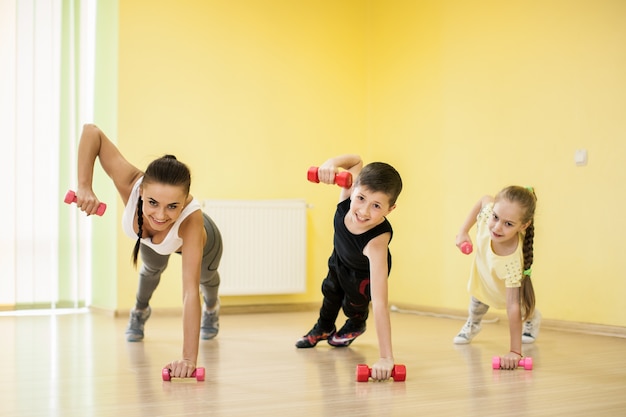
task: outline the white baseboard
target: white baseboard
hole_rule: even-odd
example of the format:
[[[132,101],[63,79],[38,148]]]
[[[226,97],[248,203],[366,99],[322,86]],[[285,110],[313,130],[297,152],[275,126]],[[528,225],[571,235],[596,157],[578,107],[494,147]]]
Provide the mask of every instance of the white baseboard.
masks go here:
[[[542,327],[560,331],[564,331],[613,337],[626,338],[626,327],[599,324],[575,322],[560,320],[547,319],[543,317],[541,324]],[[429,306],[403,305],[391,304],[391,310],[400,313],[404,313],[421,315],[435,317],[455,319],[464,321],[467,320],[467,310],[461,310],[440,308]],[[501,320],[506,321],[507,317],[505,313],[496,313],[488,313],[482,321],[486,323],[492,323]]]

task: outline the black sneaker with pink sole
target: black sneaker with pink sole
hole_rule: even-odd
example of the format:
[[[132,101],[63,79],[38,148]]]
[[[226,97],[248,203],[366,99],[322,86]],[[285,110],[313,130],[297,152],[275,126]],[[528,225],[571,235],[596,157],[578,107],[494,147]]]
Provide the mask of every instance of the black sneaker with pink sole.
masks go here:
[[[298,340],[295,345],[298,348],[311,348],[315,346],[318,342],[322,340],[326,340],[330,337],[335,333],[335,327],[330,331],[325,331],[319,328],[317,323],[309,332]]]
[[[328,338],[328,343],[333,346],[338,347],[346,347],[350,345],[357,337],[364,333],[366,329],[366,325],[365,321],[359,320],[348,319],[344,325],[336,332]]]

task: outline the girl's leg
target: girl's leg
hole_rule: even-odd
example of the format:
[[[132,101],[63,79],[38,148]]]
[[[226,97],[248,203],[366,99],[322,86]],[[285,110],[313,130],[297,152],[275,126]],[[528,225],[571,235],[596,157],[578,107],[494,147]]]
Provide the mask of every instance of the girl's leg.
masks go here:
[[[150,316],[151,310],[149,306],[149,302],[154,292],[160,281],[161,274],[168,265],[169,255],[160,255],[148,247],[142,244],[140,247],[140,253],[142,262],[142,266],[139,273],[139,281],[138,290],[136,296],[136,303],[135,308],[131,309],[128,327],[126,331],[127,340],[132,342],[141,341],[144,337],[144,329],[145,323]]]
[[[219,284],[219,275],[216,270],[214,275],[216,275],[217,285],[211,285],[207,283],[201,284],[201,290],[205,306],[203,313],[201,327],[201,338],[204,340],[209,340],[215,338],[219,331],[219,298],[218,294]]]
[[[489,306],[483,303],[472,296],[469,307],[469,316],[467,321],[453,341],[456,344],[468,344],[480,332],[482,319],[489,309]]]
[[[522,343],[527,344],[534,343],[539,333],[541,322],[542,315],[539,310],[535,309],[533,316],[528,320],[524,322],[523,326]]]
[[[488,312],[489,306],[483,303],[474,297],[472,295],[469,310],[469,319],[472,323],[476,324],[480,324],[484,315]]]
[[[200,289],[202,293],[205,309],[204,307],[201,329],[201,339],[208,340],[214,338],[219,333],[219,296],[218,292],[220,283],[220,277],[218,269],[222,254],[223,248],[221,235],[217,227],[211,219],[203,212],[205,230],[207,233],[207,242],[204,249],[202,263]]]
[[[140,252],[142,264],[139,274],[139,284],[136,296],[136,310],[143,310],[148,308],[150,300],[160,281],[161,276],[167,266],[169,259],[169,255],[160,255],[147,246],[142,244],[140,247]]]

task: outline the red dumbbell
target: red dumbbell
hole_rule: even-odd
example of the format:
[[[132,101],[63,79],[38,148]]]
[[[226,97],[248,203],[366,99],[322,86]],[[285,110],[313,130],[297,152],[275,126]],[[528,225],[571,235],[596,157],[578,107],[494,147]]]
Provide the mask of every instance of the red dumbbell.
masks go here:
[[[356,382],[367,382],[371,376],[371,368],[364,364],[359,364],[356,368]],[[394,365],[391,375],[395,382],[404,381],[406,380],[406,367],[403,365]]]
[[[342,187],[347,189],[351,188],[352,184],[352,176],[350,172],[346,171],[341,172],[336,174],[334,179],[334,183]],[[311,182],[319,183],[320,181],[318,175],[318,167],[311,166],[307,173],[307,179]]]
[[[518,366],[522,367],[526,370],[532,370],[533,368],[533,361],[531,357],[524,357],[519,360],[518,365]],[[501,367],[501,358],[498,356],[494,356],[492,359],[492,368],[495,369],[500,369]]]
[[[76,203],[77,199],[74,191],[70,190],[66,193],[64,200],[65,203],[70,204],[72,203]],[[106,209],[106,204],[101,202],[98,207],[96,214],[99,216],[101,216],[105,213]]]
[[[466,241],[462,243],[460,247],[462,253],[466,254],[467,255],[472,253],[473,249],[473,247],[471,243]]]
[[[201,367],[197,367],[192,374],[191,378],[196,378],[197,381],[204,381],[205,379],[205,368]],[[166,368],[162,368],[162,377],[163,381],[170,381],[172,378],[170,373],[170,369]]]

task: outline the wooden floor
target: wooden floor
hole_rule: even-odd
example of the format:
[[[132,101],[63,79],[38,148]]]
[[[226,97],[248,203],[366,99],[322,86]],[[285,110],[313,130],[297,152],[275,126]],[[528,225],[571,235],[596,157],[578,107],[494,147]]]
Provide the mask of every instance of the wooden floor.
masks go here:
[[[487,324],[471,346],[455,346],[450,342],[463,323],[457,320],[391,313],[396,361],[407,366],[407,380],[403,382],[355,383],[355,366],[360,363],[372,364],[378,357],[373,327],[348,348],[332,348],[324,342],[312,349],[299,350],[294,347],[295,340],[309,329],[316,319],[316,312],[236,315],[222,315],[220,335],[214,341],[201,342],[199,364],[207,369],[207,381],[165,382],[161,380],[161,366],[178,356],[180,349],[180,318],[155,314],[147,324],[145,342],[128,344],[123,337],[127,318],[113,318],[95,313],[42,316],[0,317],[2,380],[0,387],[0,416],[118,417],[151,416],[430,416],[589,416],[626,416],[626,339],[543,330],[536,344],[525,348],[525,354],[534,358],[535,370],[495,371],[491,369],[491,357],[504,352],[508,348],[506,323]]]

